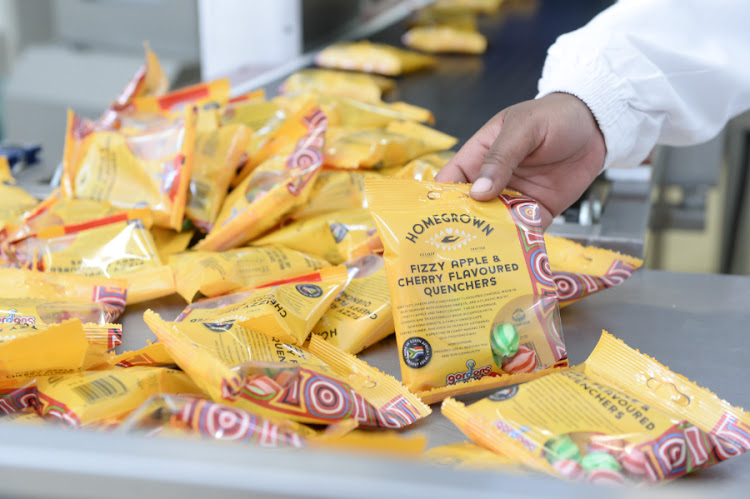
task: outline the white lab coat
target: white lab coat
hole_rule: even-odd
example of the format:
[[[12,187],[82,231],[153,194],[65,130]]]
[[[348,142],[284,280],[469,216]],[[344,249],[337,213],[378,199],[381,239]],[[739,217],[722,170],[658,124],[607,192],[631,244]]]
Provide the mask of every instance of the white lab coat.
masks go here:
[[[687,145],[706,141],[718,134],[728,120],[750,108],[750,0],[621,0],[581,28],[562,36],[550,47],[539,84],[539,97],[554,92],[566,92],[577,96],[589,106],[603,133],[607,148],[605,166],[631,166],[639,164],[656,144]]]

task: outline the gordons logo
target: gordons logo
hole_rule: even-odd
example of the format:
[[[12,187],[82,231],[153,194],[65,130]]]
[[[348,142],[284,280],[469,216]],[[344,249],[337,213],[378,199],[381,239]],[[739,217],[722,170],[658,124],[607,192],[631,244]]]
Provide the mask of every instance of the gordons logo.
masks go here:
[[[441,249],[454,249],[465,245],[477,237],[476,232],[489,236],[495,229],[483,219],[464,213],[460,214],[454,213],[443,213],[424,218],[419,222],[414,224],[405,237],[409,242],[416,243],[423,234],[428,233],[428,229],[435,228],[427,240],[428,243]],[[450,227],[439,228],[436,226],[451,223]]]

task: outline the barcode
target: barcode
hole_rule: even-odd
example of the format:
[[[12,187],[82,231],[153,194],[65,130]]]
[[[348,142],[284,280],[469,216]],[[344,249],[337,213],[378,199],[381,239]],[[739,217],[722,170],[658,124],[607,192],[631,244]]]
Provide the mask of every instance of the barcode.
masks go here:
[[[535,352],[536,352],[536,349],[533,342],[527,342],[529,343],[524,343],[521,345]],[[538,354],[535,357],[536,361],[535,370],[539,369],[541,365],[541,361]]]
[[[72,390],[88,403],[94,402],[103,399],[121,395],[128,392],[126,386],[114,376],[111,375],[88,383],[73,387]]]

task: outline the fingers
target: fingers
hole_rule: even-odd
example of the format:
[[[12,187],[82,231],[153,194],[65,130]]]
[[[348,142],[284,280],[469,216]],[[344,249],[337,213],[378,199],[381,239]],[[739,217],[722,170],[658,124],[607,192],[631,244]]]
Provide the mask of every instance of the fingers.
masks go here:
[[[503,111],[491,119],[470,138],[460,149],[456,154],[441,170],[436,176],[436,180],[440,182],[449,182],[472,183],[476,178],[484,158],[490,146],[497,136],[501,128],[505,111]]]
[[[543,121],[534,112],[519,109],[518,112],[508,113],[498,135],[489,148],[483,159],[470,193],[473,198],[480,201],[495,199],[507,185],[514,171],[524,159],[528,156],[541,144],[543,135]]]

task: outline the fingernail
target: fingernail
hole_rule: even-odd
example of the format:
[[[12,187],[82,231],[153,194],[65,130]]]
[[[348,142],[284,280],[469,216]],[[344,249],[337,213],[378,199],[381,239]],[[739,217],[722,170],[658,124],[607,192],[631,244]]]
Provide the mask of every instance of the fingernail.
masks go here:
[[[481,177],[474,183],[471,189],[471,193],[477,194],[489,192],[492,188],[492,181],[485,177]]]

